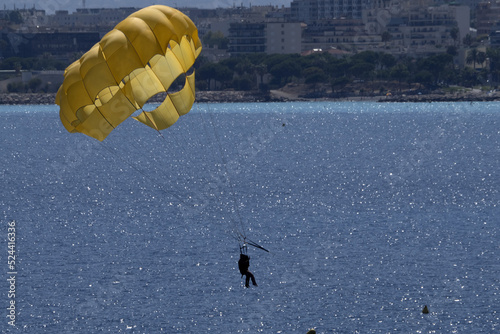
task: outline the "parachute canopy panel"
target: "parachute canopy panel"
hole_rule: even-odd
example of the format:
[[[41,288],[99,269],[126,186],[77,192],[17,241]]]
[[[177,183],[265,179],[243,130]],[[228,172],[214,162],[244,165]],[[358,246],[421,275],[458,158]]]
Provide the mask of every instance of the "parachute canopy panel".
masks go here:
[[[202,48],[197,29],[193,22],[186,15],[175,9],[160,5],[155,5],[137,11],[121,22],[86,53],[65,70],[65,78],[56,96],[56,102],[60,107],[60,116],[62,124],[70,133],[79,132],[102,141],[122,122],[144,106],[150,98],[160,93],[167,93],[165,99],[158,108],[150,112],[144,112],[133,118],[157,130],[162,130],[172,125],[180,116],[189,112],[195,100],[194,73],[187,74],[191,69]],[[180,76],[185,76],[184,88],[174,93],[169,93],[170,86]]]

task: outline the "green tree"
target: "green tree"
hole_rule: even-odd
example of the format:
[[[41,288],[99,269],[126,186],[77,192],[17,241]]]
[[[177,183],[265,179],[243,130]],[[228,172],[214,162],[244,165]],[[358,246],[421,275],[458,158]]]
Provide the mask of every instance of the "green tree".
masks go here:
[[[354,63],[361,63],[359,62],[372,64],[375,66],[379,61],[380,54],[376,52],[372,51],[364,51],[359,53],[352,56],[351,58]]]
[[[382,53],[379,57],[379,61],[382,68],[389,68],[393,67],[396,63],[397,62],[395,57],[394,56],[390,54]]]
[[[295,63],[300,66],[299,67],[301,70],[300,61],[300,57],[299,55],[277,54],[270,54],[272,55],[267,55],[262,62],[262,63],[266,65],[270,72],[273,67],[285,63]]]
[[[338,59],[333,58],[335,59],[330,60],[328,64],[326,69],[330,76],[331,77],[333,78],[345,76],[348,74],[347,71],[350,66],[350,58]]]
[[[488,48],[486,51],[487,56],[489,60],[489,71],[491,75],[492,81],[497,84],[500,80],[500,49],[496,48]]]
[[[247,60],[246,56],[238,56],[236,57],[231,57],[220,61],[219,64],[225,66],[234,71],[238,70],[235,68],[242,62]]]
[[[446,73],[451,70],[454,70],[453,58],[454,57],[446,53],[441,53],[424,58],[417,61],[417,66],[415,72],[422,71],[426,71],[432,75],[434,84],[441,84],[444,79]]]
[[[313,85],[315,91],[318,84],[327,82],[328,78],[328,77],[325,73],[322,68],[316,67],[310,67],[306,69],[305,69],[302,74],[305,79],[305,83],[308,84]]]
[[[251,77],[252,76],[246,75],[242,76],[244,77],[239,77],[234,79],[232,85],[234,89],[244,91],[249,91],[253,89],[254,87],[254,82]]]
[[[239,62],[235,65],[234,69],[239,76],[240,74],[240,76],[246,73],[250,74],[254,72],[254,66],[250,61],[248,58],[241,58]]]
[[[301,68],[297,61],[293,59],[288,59],[283,62],[275,65],[269,70],[270,74],[274,77],[277,83],[282,86],[288,83],[292,77],[300,77],[301,73]]]
[[[477,55],[477,63],[482,67],[487,58],[487,56],[485,52],[481,51],[479,51]]]
[[[222,85],[222,88],[224,88],[226,84],[230,82],[233,78],[233,71],[226,66],[218,64],[216,64],[216,69],[215,80],[219,81]]]
[[[399,90],[401,90],[401,85],[402,81],[406,80],[410,77],[410,73],[407,66],[403,63],[399,63],[393,67],[390,72],[390,77],[398,81]]]
[[[313,53],[313,54],[303,57],[300,58],[300,62],[302,67],[305,68],[311,67],[326,68],[330,60],[330,55],[327,53]]]
[[[359,79],[370,79],[372,78],[374,74],[375,66],[373,63],[363,62],[359,62],[354,64],[350,67],[349,72],[355,77]]]
[[[220,63],[207,63],[200,67],[197,71],[197,76],[199,80],[206,80],[208,89],[209,88],[210,90],[212,81],[218,81],[222,87],[226,84],[232,80],[234,72],[226,66]]]
[[[467,47],[471,47],[474,42],[474,40],[470,34],[467,34],[463,39],[463,44]]]
[[[387,42],[391,41],[392,40],[392,36],[388,31],[384,31],[381,36],[382,42],[384,42],[384,44],[387,48]]]
[[[349,78],[345,76],[340,76],[342,77],[338,77],[331,80],[331,85],[333,93],[334,92],[342,87],[344,87],[351,82]]]
[[[454,46],[456,46],[459,36],[459,31],[458,27],[454,26],[450,31],[450,36],[454,41]]]
[[[215,78],[217,67],[215,63],[206,63],[199,68],[197,69],[196,76],[196,80],[206,80],[208,89],[212,88],[211,87],[211,81],[216,79]]]
[[[479,63],[480,60],[482,60],[483,64],[486,58],[485,56],[479,54],[483,53],[485,53],[477,50],[479,49],[476,48],[474,48],[470,50],[469,51],[466,58],[466,63],[470,65],[471,64],[473,64],[473,68],[476,69],[476,63]]]
[[[421,70],[415,74],[415,81],[426,86],[428,86],[432,84],[434,80],[434,76],[433,75],[430,71],[426,70]]]
[[[18,93],[25,92],[26,90],[26,86],[24,83],[20,82],[12,82],[7,85],[7,88],[8,92],[13,93]]]
[[[265,86],[264,85],[264,76],[267,72],[267,66],[264,64],[257,64],[259,65],[255,65],[255,71],[256,73],[259,77],[259,89],[263,90]]]
[[[28,81],[28,86],[31,91],[32,92],[36,92],[39,87],[41,86],[42,82],[43,81],[39,78],[35,77],[35,78],[30,79],[29,83]]]
[[[465,67],[461,72],[461,76],[460,81],[462,86],[468,87],[472,87],[478,84],[478,76],[475,70],[468,67]]]
[[[452,55],[450,56],[456,57],[458,54],[458,50],[456,46],[449,46],[447,49],[446,53]]]

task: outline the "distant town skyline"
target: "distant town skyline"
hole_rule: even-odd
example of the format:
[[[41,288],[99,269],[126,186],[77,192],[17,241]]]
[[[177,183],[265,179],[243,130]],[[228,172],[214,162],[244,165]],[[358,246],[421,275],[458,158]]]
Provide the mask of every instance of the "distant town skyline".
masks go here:
[[[224,8],[243,5],[244,7],[265,5],[282,6],[284,5],[289,7],[292,0],[159,0],[161,1],[146,0],[139,2],[131,0],[66,0],[50,0],[32,1],[5,0],[1,9],[14,9],[33,8],[46,10],[47,14],[51,14],[58,10],[67,10],[72,13],[78,8],[82,8],[85,1],[85,8],[107,8],[130,7],[135,7],[140,8],[157,4],[170,6],[176,8],[194,7],[207,9],[214,8]]]

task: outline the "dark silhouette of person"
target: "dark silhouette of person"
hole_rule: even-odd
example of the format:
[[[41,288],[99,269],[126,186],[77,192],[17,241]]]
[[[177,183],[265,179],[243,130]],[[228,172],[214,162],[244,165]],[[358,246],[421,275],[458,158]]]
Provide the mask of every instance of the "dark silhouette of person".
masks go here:
[[[250,263],[249,264],[250,258],[250,257],[246,255],[241,253],[240,256],[240,260],[239,258],[238,265],[239,269],[242,276],[246,276],[246,280],[245,285],[248,289],[250,279],[252,280],[252,284],[257,287],[257,284],[254,275],[248,270]]]

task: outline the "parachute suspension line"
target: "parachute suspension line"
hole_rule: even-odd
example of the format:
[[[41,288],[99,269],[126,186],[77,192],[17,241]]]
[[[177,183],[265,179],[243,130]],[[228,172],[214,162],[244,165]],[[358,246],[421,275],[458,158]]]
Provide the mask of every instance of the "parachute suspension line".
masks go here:
[[[246,238],[247,237],[240,234],[236,239],[238,240],[240,249],[240,253],[245,254],[246,254],[248,249],[248,245],[249,245],[267,252],[269,252],[270,251],[261,246],[255,242]]]
[[[239,249],[240,247],[240,254],[242,254],[247,255],[248,253],[247,245],[245,244],[240,244]]]
[[[233,186],[230,179],[229,172],[227,166],[227,161],[223,152],[222,144],[221,143],[220,138],[216,129],[215,124],[212,113],[210,113],[210,121],[217,144],[221,158],[225,176],[225,180],[229,187],[235,212],[236,212],[238,227],[240,227],[233,232],[237,235],[236,239],[241,243],[244,243],[246,236],[244,233],[243,223],[237,201]],[[203,122],[204,127],[207,125]],[[208,133],[206,129],[204,130]]]
[[[243,244],[242,246],[240,242],[240,251],[242,247],[246,250],[245,251],[247,250],[247,246],[249,245],[267,252],[269,252],[270,251],[261,246],[255,242],[244,237],[243,240]]]

